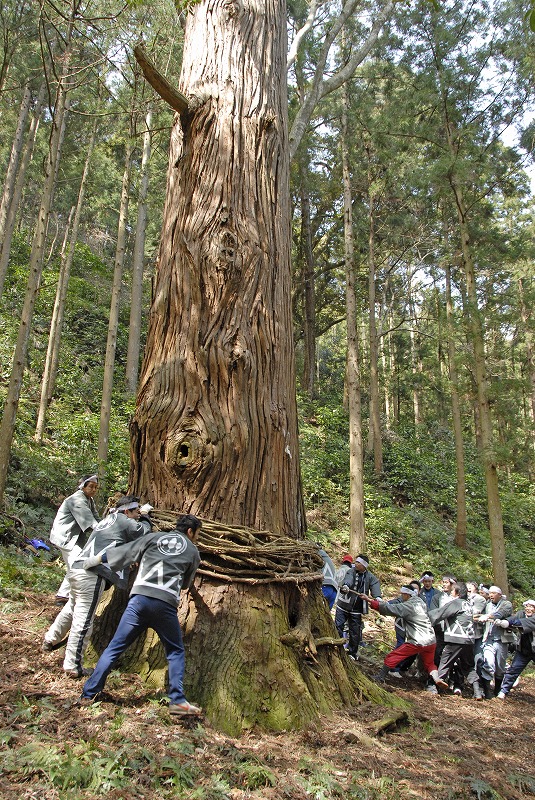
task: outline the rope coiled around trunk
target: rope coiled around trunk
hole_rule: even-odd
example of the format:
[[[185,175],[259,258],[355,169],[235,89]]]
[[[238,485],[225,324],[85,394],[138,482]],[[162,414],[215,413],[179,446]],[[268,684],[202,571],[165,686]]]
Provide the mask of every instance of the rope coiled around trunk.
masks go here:
[[[199,574],[225,581],[248,583],[292,582],[297,583],[321,580],[323,561],[315,544],[307,540],[295,540],[280,534],[240,526],[228,525],[219,522],[203,519],[202,526],[197,544],[201,557],[201,564],[198,570]],[[178,512],[155,509],[151,513],[154,530],[169,531],[175,528]]]

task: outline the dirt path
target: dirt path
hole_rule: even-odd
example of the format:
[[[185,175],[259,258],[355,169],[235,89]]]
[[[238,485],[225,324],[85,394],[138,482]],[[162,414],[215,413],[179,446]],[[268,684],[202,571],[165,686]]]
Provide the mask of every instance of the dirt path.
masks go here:
[[[213,730],[206,721],[170,722],[166,710],[134,675],[110,676],[110,700],[82,709],[73,706],[81,685],[62,676],[60,653],[41,654],[42,629],[57,611],[48,597],[28,594],[24,606],[13,608],[4,600],[0,605],[0,797],[4,800],[72,800],[168,798],[293,800],[343,798],[347,800],[452,800],[466,798],[514,800],[535,797],[535,773],[533,735],[535,716],[535,674],[525,677],[507,700],[479,702],[451,695],[437,697],[425,693],[415,679],[391,682],[391,689],[410,703],[407,720],[375,737],[372,724],[388,711],[368,703],[345,709],[305,731],[270,736],[255,732],[234,740]]]

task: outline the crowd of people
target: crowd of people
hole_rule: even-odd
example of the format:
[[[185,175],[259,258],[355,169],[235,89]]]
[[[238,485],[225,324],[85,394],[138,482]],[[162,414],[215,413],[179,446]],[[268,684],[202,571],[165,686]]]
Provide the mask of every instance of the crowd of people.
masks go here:
[[[130,644],[150,627],[160,637],[169,666],[169,712],[176,716],[199,715],[202,709],[187,701],[183,689],[185,654],[177,612],[181,590],[191,587],[201,559],[196,545],[202,521],[189,513],[178,517],[174,531],[154,533],[150,515],[152,507],[129,494],[118,498],[103,520],[99,519],[93,499],[98,489],[98,475],[84,475],[76,491],[61,504],[52,527],[49,540],[59,549],[66,565],[66,577],[57,592],[61,610],[43,638],[42,650],[48,653],[65,646],[63,669],[67,677],[85,680],[79,704],[92,703],[103,691],[109,673]],[[442,576],[442,589],[436,588],[431,570],[400,588],[398,597],[384,601],[379,580],[369,569],[370,560],[367,554],[345,555],[338,570],[324,549],[318,548],[324,563],[322,591],[332,611],[339,636],[346,641],[347,655],[356,661],[362,641],[363,617],[372,610],[395,619],[396,646],[388,653],[376,678],[383,683],[389,676],[400,677],[418,660],[418,667],[427,673],[427,690],[433,692],[450,690],[461,695],[465,682],[476,700],[507,697],[525,667],[535,658],[535,600],[526,600],[515,614],[511,603],[499,587],[461,581],[449,574]],[[97,607],[104,590],[112,586],[127,587],[128,569],[135,563],[138,567],[127,605],[115,633],[93,670],[84,666],[84,654],[89,643]],[[507,667],[508,654],[514,648],[512,663]]]
[[[184,692],[185,653],[177,612],[181,590],[191,587],[201,558],[196,544],[202,521],[190,514],[178,516],[175,530],[168,532],[153,532],[149,504],[141,506],[139,498],[129,495],[119,497],[104,519],[99,521],[93,500],[98,487],[98,476],[94,474],[82,478],[76,491],[62,503],[54,521],[49,540],[59,548],[67,566],[66,578],[58,591],[58,596],[66,602],[45,635],[41,650],[47,653],[65,645],[63,668],[68,677],[76,679],[86,678],[78,703],[84,705],[94,702],[103,692],[107,677],[122,654],[148,628],[153,629],[161,640],[168,663],[169,713],[175,716],[198,716],[203,709],[187,701]],[[114,585],[126,589],[129,566],[138,565],[128,603],[112,639],[101,655],[94,670],[83,666],[83,657],[90,639],[98,603],[104,590]]]
[[[369,571],[369,557],[360,553],[355,559],[348,553],[337,570],[325,550],[319,549],[324,562],[323,593],[334,615],[335,624],[339,635],[347,640],[346,648],[349,657],[356,660],[362,643],[363,617],[370,609],[395,619],[396,646],[386,655],[382,668],[374,678],[381,683],[390,677],[400,678],[417,662],[417,671],[427,673],[426,690],[432,693],[448,691],[461,695],[466,684],[476,700],[497,698],[503,700],[518,682],[520,674],[531,661],[535,661],[535,600],[526,600],[517,612],[500,587],[459,580],[451,574],[443,575],[440,589],[434,585],[435,575],[429,570],[401,587],[397,597],[385,601],[382,597],[379,579]],[[507,663],[510,652],[514,652],[511,663]]]

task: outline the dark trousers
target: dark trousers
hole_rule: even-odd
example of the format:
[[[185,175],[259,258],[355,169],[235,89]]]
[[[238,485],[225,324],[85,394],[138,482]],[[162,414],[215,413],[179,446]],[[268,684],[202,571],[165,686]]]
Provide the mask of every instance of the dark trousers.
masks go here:
[[[455,664],[455,674],[460,686],[466,679],[469,684],[472,684],[478,680],[478,675],[475,670],[474,661],[474,649],[472,641],[463,644],[445,643],[442,652],[438,669],[439,673],[439,677],[448,682],[450,671]]]
[[[363,628],[362,615],[361,613],[347,611],[337,606],[335,617],[335,623],[339,636],[344,637],[344,628],[347,621],[349,636],[348,653],[355,656],[357,654]]]
[[[516,680],[525,668],[532,660],[535,661],[535,655],[527,655],[521,652],[517,651],[514,655],[512,662],[504,676],[503,681],[501,686],[501,690],[504,694],[508,694]]]
[[[324,584],[322,587],[322,592],[328,603],[329,609],[333,609],[332,608],[336,599],[337,594],[337,590],[332,586]]]
[[[118,659],[133,642],[148,628],[155,630],[163,644],[169,668],[169,698],[171,704],[179,704],[185,700],[183,689],[183,679],[185,667],[185,654],[176,607],[161,600],[141,595],[132,595],[120,621],[115,635],[101,655],[93,673],[83,686],[82,697],[93,698],[103,690],[107,677]]]

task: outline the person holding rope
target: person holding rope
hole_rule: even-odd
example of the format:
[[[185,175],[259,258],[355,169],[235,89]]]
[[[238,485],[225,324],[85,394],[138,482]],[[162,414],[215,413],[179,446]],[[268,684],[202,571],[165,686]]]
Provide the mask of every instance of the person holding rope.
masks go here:
[[[394,649],[385,657],[383,666],[374,679],[380,682],[385,682],[390,670],[399,666],[403,660],[412,655],[420,655],[425,668],[435,683],[447,689],[448,684],[439,678],[439,674],[434,662],[436,640],[434,631],[428,616],[426,606],[423,600],[418,596],[418,592],[406,586],[400,588],[401,602],[384,602],[365,594],[361,595],[363,602],[368,603],[371,608],[383,615],[403,618],[405,625],[406,639],[405,643]]]
[[[363,628],[362,614],[367,614],[368,608],[368,595],[375,599],[381,599],[381,591],[379,579],[368,570],[369,562],[368,556],[360,553],[354,560],[353,566],[347,571],[337,599],[335,618],[335,624],[340,637],[344,638],[344,628],[347,622],[349,635],[349,640],[347,652],[352,659],[356,661]]]
[[[87,705],[94,701],[103,690],[108,675],[123,652],[143,633],[150,627],[155,631],[163,644],[169,668],[169,714],[176,716],[196,716],[202,713],[202,709],[188,702],[184,696],[183,683],[185,668],[185,653],[177,612],[181,590],[191,586],[200,563],[200,555],[195,543],[202,525],[201,520],[190,514],[177,518],[175,531],[155,532],[131,543],[110,549],[85,561],[84,568],[92,571],[105,562],[113,570],[121,569],[133,563],[140,563],[132,588],[128,604],[121,618],[115,635],[101,655],[93,673],[84,686],[78,705]]]

